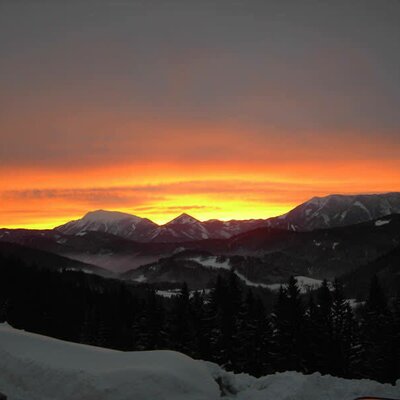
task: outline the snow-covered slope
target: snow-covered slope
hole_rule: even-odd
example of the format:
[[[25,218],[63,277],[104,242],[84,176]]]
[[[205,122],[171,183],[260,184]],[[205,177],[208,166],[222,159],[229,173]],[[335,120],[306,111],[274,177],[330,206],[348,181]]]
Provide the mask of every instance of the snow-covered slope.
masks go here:
[[[211,219],[213,220],[204,221],[203,224],[206,228],[210,234],[210,237],[223,239],[232,237],[236,235],[262,227],[265,227],[270,225],[269,219],[260,219],[240,220],[236,220],[222,221],[215,219]]]
[[[82,219],[68,222],[67,224],[57,227],[56,230],[65,234],[78,235],[82,235],[89,231],[95,231],[108,233],[125,238],[133,240],[147,240],[147,238],[152,231],[158,227],[155,223],[145,218],[141,218],[130,214],[113,211],[98,210],[87,213]]]
[[[159,227],[151,238],[151,241],[163,242],[192,241],[210,239],[223,239],[230,238],[235,235],[241,233],[263,226],[267,226],[268,224],[267,220],[260,219],[254,220],[238,220],[224,221],[216,220],[200,221],[184,213],[166,224]]]
[[[147,400],[212,400],[219,397],[219,390],[204,364],[194,360],[180,353],[169,351],[123,352],[70,343],[16,330],[3,323],[0,327],[0,391],[7,395],[10,400]]]
[[[82,235],[88,231],[97,231],[109,233],[128,239],[143,242],[175,242],[194,241],[206,239],[224,239],[262,227],[267,227],[300,231],[310,231],[318,229],[346,226],[378,219],[391,214],[400,214],[400,193],[388,193],[384,194],[358,195],[331,195],[324,197],[315,197],[296,207],[285,215],[267,219],[221,221],[216,219],[205,221],[200,221],[185,213],[163,225],[158,225],[147,219],[124,213],[100,210],[87,213],[83,218],[66,224],[56,228],[56,230],[65,234]]]
[[[177,254],[170,259],[164,258],[158,262],[142,266],[135,270],[128,271],[123,278],[138,282],[154,283],[167,281],[172,282],[181,282],[185,281],[191,287],[198,289],[204,289],[214,280],[214,277],[223,272],[232,270],[243,285],[250,287],[255,287],[268,289],[272,291],[279,291],[280,287],[286,285],[289,276],[279,279],[276,268],[271,274],[262,275],[257,279],[246,266],[246,258],[240,263],[233,263],[231,258],[226,256],[202,255],[193,255],[183,252]],[[306,276],[295,276],[300,292],[304,294],[321,286],[322,280],[316,279]],[[161,295],[165,296],[174,296],[180,289],[172,289],[168,291],[162,291]],[[253,267],[257,267],[254,257],[250,262]],[[262,265],[258,266],[263,269],[268,269],[269,265]],[[207,285],[203,287],[198,285],[202,282]],[[234,260],[238,261],[239,257],[233,257]],[[268,283],[273,278],[273,283]]]
[[[296,279],[300,292],[304,294],[309,292],[310,291],[318,289],[321,285],[322,284],[322,280],[320,280],[312,278],[305,276],[295,276],[294,278]],[[282,282],[284,283],[278,283],[267,285],[266,285],[270,290],[275,291],[279,291],[281,286],[285,286],[286,282]]]
[[[211,236],[207,229],[204,226],[202,222],[196,219],[185,213],[184,213],[172,220],[166,224],[157,228],[151,238],[152,241],[168,242],[173,241],[187,241],[203,239],[209,239]]]
[[[0,390],[11,400],[130,400],[215,400],[221,398],[241,400],[263,400],[267,399],[282,400],[351,400],[361,396],[399,397],[400,389],[400,379],[395,386],[367,380],[349,380],[316,374],[304,375],[294,372],[285,372],[258,378],[245,374],[235,374],[227,372],[217,365],[212,363],[194,360],[180,353],[169,351],[123,352],[70,343],[14,329],[3,323],[0,327]]]
[[[242,220],[222,221],[216,220],[200,221],[185,213],[180,215],[164,225],[158,225],[150,220],[133,215],[114,211],[97,210],[88,213],[81,219],[69,222],[61,226],[55,228],[55,230],[64,234],[73,235],[83,235],[89,231],[103,232],[108,233],[128,239],[141,242],[173,242],[194,241],[213,238],[229,238],[235,235],[267,224],[266,220]]]
[[[400,213],[400,193],[387,193],[385,194],[357,195],[331,195],[324,197],[315,197],[291,210],[290,212],[280,217],[271,220],[272,226],[285,229],[307,231],[324,228],[328,228],[351,225],[380,218],[387,215]]]

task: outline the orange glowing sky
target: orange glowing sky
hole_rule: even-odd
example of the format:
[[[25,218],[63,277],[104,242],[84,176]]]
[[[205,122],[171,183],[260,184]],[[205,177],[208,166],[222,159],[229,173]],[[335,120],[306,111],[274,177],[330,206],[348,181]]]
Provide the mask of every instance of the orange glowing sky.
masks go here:
[[[216,165],[176,164],[153,164],[115,165],[106,167],[49,171],[45,169],[34,170],[26,169],[3,170],[1,208],[2,225],[9,227],[51,228],[72,219],[80,218],[85,212],[96,209],[118,210],[146,217],[158,223],[164,223],[185,211],[201,220],[216,218],[227,220],[232,219],[264,218],[285,213],[296,205],[316,195],[325,195],[331,193],[353,193],[384,192],[394,187],[400,187],[400,175],[395,164],[387,163],[383,165],[371,162],[345,162],[340,167],[335,163],[324,162],[307,164],[307,163],[252,165]]]
[[[0,95],[0,227],[52,228],[95,209],[121,210],[164,223],[185,211],[201,220],[263,218],[282,214],[309,198],[334,193],[374,193],[400,190],[400,56],[398,50],[400,39],[400,3],[364,1],[362,9],[351,2],[324,4],[316,1],[304,2],[200,2],[188,0],[167,2],[112,1],[91,3],[39,2],[3,2],[0,6],[0,75],[2,79]]]

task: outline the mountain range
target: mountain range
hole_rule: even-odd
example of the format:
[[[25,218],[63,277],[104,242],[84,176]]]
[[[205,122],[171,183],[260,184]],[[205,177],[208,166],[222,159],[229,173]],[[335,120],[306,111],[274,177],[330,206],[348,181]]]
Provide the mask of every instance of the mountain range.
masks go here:
[[[233,268],[241,280],[249,286],[264,287],[285,282],[291,276],[301,276],[320,280],[325,279],[332,280],[336,277],[343,276],[357,270],[360,276],[364,266],[373,263],[381,257],[395,251],[400,245],[400,215],[394,214],[376,220],[344,227],[304,232],[287,231],[266,227],[241,234],[229,239],[187,242],[169,256],[160,258],[156,261],[124,273],[122,277],[140,282],[157,283],[186,281],[190,287],[197,287],[206,283],[211,287],[214,275]]]
[[[215,219],[202,222],[185,213],[163,225],[159,225],[146,218],[120,212],[99,210],[87,213],[84,217],[55,228],[60,233],[71,235],[81,235],[90,231],[109,233],[130,240],[142,242],[181,242],[197,240],[230,238],[241,233],[261,227],[267,227],[297,231],[307,231],[352,225],[376,219],[387,215],[400,213],[400,193],[389,193],[385,194],[359,195],[332,195],[325,197],[315,197],[296,207],[285,215],[266,219],[220,221]]]
[[[84,217],[80,219],[55,228],[55,230],[64,234],[75,235],[81,235],[91,231],[109,233],[123,238],[140,242],[181,242],[191,240],[198,240],[214,238],[228,238],[245,231],[251,230],[267,224],[266,220],[261,219],[255,220],[237,220],[227,221],[211,220],[202,222],[191,216],[185,213],[180,215],[164,225],[159,225],[146,218],[142,218],[134,215],[113,211],[98,210],[87,213]]]
[[[309,231],[317,229],[325,229],[346,226],[373,220],[387,215],[400,213],[400,192],[380,194],[345,195],[331,195],[324,197],[315,197],[304,203],[296,207],[288,213],[280,217],[270,220],[271,226],[278,228],[300,231]]]
[[[109,277],[115,276],[140,284],[153,284],[177,288],[184,280],[193,288],[208,288],[217,275],[233,268],[244,285],[262,288],[275,288],[290,276],[299,276],[304,281],[344,276],[355,291],[357,286],[353,283],[376,272],[383,276],[388,287],[393,287],[400,272],[397,264],[400,242],[400,192],[377,195],[357,195],[351,196],[333,195],[322,198],[314,198],[300,205],[285,215],[264,220],[228,221],[211,220],[202,222],[186,214],[181,215],[164,225],[158,225],[147,219],[124,213],[100,210],[88,213],[83,218],[52,229],[44,230],[16,229],[0,229],[0,255],[18,257],[29,263],[54,268],[80,270]]]

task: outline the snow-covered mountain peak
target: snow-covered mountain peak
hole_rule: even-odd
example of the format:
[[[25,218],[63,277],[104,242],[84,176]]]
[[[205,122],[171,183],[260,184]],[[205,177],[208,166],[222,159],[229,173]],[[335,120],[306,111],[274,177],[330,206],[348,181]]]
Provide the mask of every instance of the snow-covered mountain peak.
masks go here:
[[[182,213],[182,214],[172,220],[165,225],[174,224],[193,224],[200,223],[200,221],[189,215],[185,213]]]
[[[134,240],[141,240],[147,236],[149,231],[155,230],[158,226],[150,220],[126,213],[115,211],[97,210],[89,212],[81,219],[69,222],[66,224],[58,227],[55,229],[65,234],[78,235],[88,231],[93,231],[109,233],[115,235]]]
[[[134,215],[116,211],[100,210],[88,212],[84,217],[55,228],[58,231],[70,235],[82,235],[89,231],[105,232],[128,239],[141,242],[179,242],[208,239],[213,238],[227,238],[242,232],[253,229],[267,223],[262,220],[237,221],[235,220],[225,222],[217,220],[213,220],[202,222],[191,216],[186,213],[183,213],[169,222],[160,226],[151,221],[146,218],[141,218]]]
[[[84,215],[81,221],[88,221],[95,222],[95,221],[104,223],[107,222],[111,223],[127,219],[129,219],[133,222],[139,222],[143,219],[134,215],[117,211],[95,210],[96,211],[91,211]]]
[[[392,214],[400,213],[400,193],[384,193],[382,194],[370,194],[348,195],[333,194],[323,197],[315,197],[296,207],[285,215],[276,219],[275,226],[286,229],[301,230],[310,230],[350,225],[368,221],[383,217]]]
[[[342,195],[338,194],[329,195],[324,197],[314,197],[281,216],[263,220],[237,220],[223,221],[215,219],[204,221],[200,221],[184,212],[169,222],[160,226],[145,218],[117,211],[98,210],[87,213],[83,218],[68,223],[55,229],[65,234],[77,235],[89,231],[95,231],[104,232],[141,242],[179,242],[208,239],[220,239],[229,238],[244,232],[267,226],[273,228],[296,231],[309,231],[350,225],[382,218],[392,214],[400,214],[400,193],[387,193],[383,194]]]

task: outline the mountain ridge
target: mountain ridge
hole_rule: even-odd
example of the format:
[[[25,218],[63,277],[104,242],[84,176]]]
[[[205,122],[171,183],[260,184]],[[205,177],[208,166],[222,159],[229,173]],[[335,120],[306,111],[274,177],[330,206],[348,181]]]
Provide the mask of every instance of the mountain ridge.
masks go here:
[[[378,194],[357,194],[353,195],[333,194],[321,197],[314,197],[295,207],[287,213],[279,216],[264,219],[232,220],[225,221],[214,219],[202,221],[186,213],[181,214],[165,224],[159,225],[148,219],[131,214],[114,211],[98,210],[89,212],[79,219],[54,228],[57,231],[67,234],[79,235],[89,231],[99,231],[113,234],[131,240],[145,242],[175,242],[193,240],[227,238],[261,227],[270,227],[287,230],[306,231],[352,225],[376,219],[387,215],[400,213],[400,192],[389,192]]]
[[[216,219],[202,221],[186,213],[181,214],[165,224],[160,225],[147,218],[143,218],[136,215],[118,211],[110,211],[101,209],[87,212],[82,218],[70,221],[53,229],[37,230],[39,232],[43,232],[45,237],[51,232],[80,236],[84,235],[88,232],[101,232],[111,234],[126,239],[138,242],[170,243],[202,240],[209,239],[226,239],[258,228],[269,227],[283,230],[302,231],[312,231],[318,229],[327,229],[344,226],[348,226],[376,219],[393,214],[400,214],[400,191],[378,194],[362,194],[348,195],[334,194],[322,197],[314,197],[295,207],[287,213],[279,216],[264,219],[232,220],[225,221]]]

